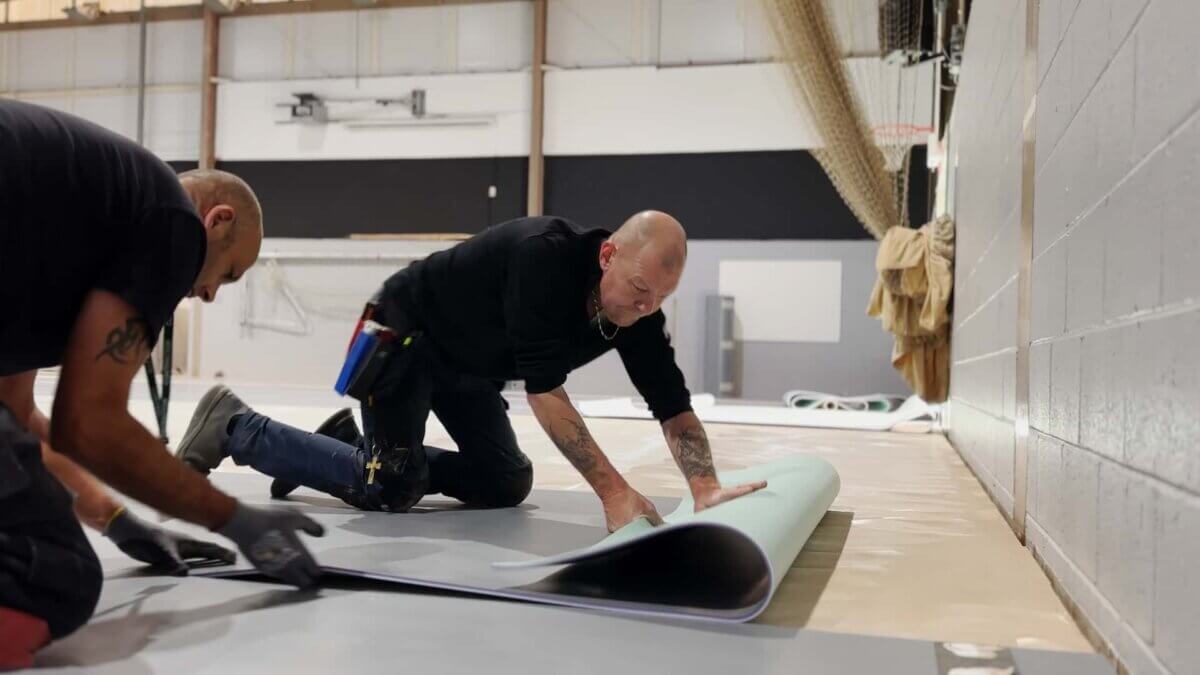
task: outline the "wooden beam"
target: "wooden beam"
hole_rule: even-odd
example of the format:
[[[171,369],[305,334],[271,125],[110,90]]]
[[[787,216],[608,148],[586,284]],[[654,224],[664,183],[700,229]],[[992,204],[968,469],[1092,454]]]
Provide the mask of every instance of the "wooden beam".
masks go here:
[[[356,5],[352,0],[296,0],[292,1],[243,5],[226,18],[283,14],[314,13],[336,11],[368,11],[376,9],[495,3],[507,0],[380,0],[369,6]],[[64,18],[58,19],[0,24],[0,32],[54,28],[63,28],[84,25],[92,26],[99,25],[137,23],[139,19],[139,11],[103,13],[95,20],[83,24]],[[204,10],[199,4],[178,6],[147,8],[147,22],[202,19]]]
[[[0,32],[20,31],[27,30],[120,24],[140,23],[140,11],[123,12],[102,13],[96,19],[84,23],[65,18],[0,24]],[[201,18],[201,8],[195,4],[184,6],[156,7],[146,8],[146,20],[150,22],[195,19]]]
[[[302,0],[304,1],[281,2],[243,5],[230,16],[257,16],[277,14],[304,13],[313,13],[335,11],[367,11],[375,9],[476,4],[486,4],[507,1],[505,0],[378,0],[370,5],[358,5],[352,0]]]
[[[215,146],[217,79],[219,72],[219,44],[220,16],[213,11],[206,9],[203,16],[203,53],[201,94],[202,98],[200,143],[199,154],[199,168],[210,169],[215,168]]]
[[[547,12],[547,0],[534,0],[534,16],[533,55],[531,67],[532,91],[530,115],[531,121],[530,148],[528,174],[528,189],[527,212],[528,216],[538,216],[543,214],[544,202],[544,164],[543,141],[544,111],[544,69],[546,50]]]

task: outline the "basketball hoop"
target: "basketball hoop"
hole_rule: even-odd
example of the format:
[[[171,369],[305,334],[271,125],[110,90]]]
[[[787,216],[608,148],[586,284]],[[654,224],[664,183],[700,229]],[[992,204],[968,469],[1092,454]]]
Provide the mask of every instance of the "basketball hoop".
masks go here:
[[[886,123],[871,127],[876,144],[884,155],[886,168],[890,172],[897,172],[901,170],[905,159],[913,146],[926,142],[933,128],[929,126],[904,123]]]

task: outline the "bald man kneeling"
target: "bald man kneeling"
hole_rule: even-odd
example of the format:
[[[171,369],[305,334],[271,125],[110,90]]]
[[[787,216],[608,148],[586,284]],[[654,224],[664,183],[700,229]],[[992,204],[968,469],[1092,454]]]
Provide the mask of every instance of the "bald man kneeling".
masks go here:
[[[660,304],[676,289],[687,258],[686,236],[681,225],[666,213],[647,211],[634,215],[615,232],[585,228],[558,217],[523,218],[497,225],[450,249],[436,253],[390,276],[363,315],[370,339],[357,335],[345,372],[351,393],[361,400],[365,434],[360,434],[348,409],[338,412],[312,434],[279,423],[251,410],[226,388],[216,387],[204,396],[177,452],[183,461],[205,474],[227,457],[275,477],[271,493],[280,498],[300,484],[326,492],[364,510],[406,511],[426,494],[440,493],[479,507],[508,507],[523,502],[533,483],[533,468],[516,441],[500,391],[507,380],[523,380],[529,404],[544,430],[600,497],[610,532],[643,515],[656,524],[662,521],[651,502],[630,487],[599,448],[563,387],[569,372],[616,348],[631,380],[661,424],[667,442],[700,510],[764,487],[765,482],[726,488],[716,478],[706,433],[692,410],[684,378],[676,363]],[[432,410],[459,447],[456,452],[423,445],[425,424]]]

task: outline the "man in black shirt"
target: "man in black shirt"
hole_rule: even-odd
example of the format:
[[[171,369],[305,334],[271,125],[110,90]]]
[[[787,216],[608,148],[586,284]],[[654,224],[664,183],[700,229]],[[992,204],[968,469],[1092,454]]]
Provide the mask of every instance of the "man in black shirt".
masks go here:
[[[763,482],[724,489],[716,477],[704,428],[692,411],[683,376],[676,365],[660,304],[676,289],[687,256],[683,227],[666,213],[647,211],[633,216],[616,232],[584,228],[557,217],[524,218],[497,225],[462,243],[413,264],[387,279],[368,317],[391,330],[394,350],[362,403],[365,436],[360,437],[347,410],[337,414],[312,435],[257,414],[221,386],[204,396],[177,452],[185,462],[206,473],[227,456],[277,478],[271,492],[280,497],[299,484],[326,491],[362,509],[406,510],[427,493],[440,493],[480,506],[511,506],[522,502],[532,485],[532,466],[517,445],[500,391],[505,380],[524,380],[528,401],[542,427],[600,497],[610,531],[642,516],[661,522],[651,502],[631,488],[597,446],[563,388],[568,373],[615,347],[632,381],[662,425],[668,445],[690,486],[698,511],[763,487]],[[457,453],[423,445],[424,429],[429,411],[435,413],[458,445]]]
[[[179,176],[143,147],[82,119],[38,106],[0,99],[0,611],[46,621],[50,638],[67,634],[89,618],[99,590],[100,569],[72,511],[71,489],[78,514],[138,557],[183,574],[186,557],[227,559],[225,550],[190,542],[126,514],[96,479],[169,515],[207,526],[233,539],[256,565],[295,584],[309,584],[317,568],[294,533],[297,528],[319,531],[318,525],[293,512],[250,508],[215,489],[176,460],[126,411],[130,384],[156,340],[160,327],[185,294],[212,301],[221,285],[237,279],[256,260],[262,237],[261,211],[252,191],[237,177],[221,171],[195,171]],[[62,365],[50,420],[34,406],[33,387],[37,368]]]

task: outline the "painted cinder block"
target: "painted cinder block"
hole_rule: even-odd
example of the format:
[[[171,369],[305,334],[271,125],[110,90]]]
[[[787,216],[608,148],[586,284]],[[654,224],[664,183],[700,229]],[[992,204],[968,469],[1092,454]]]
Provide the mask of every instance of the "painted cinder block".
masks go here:
[[[1065,306],[1066,312],[1065,329],[1069,332],[1100,323],[1103,318],[1104,264],[1104,244],[1105,228],[1102,218],[1108,211],[1099,210],[1091,213],[1071,230],[1065,241],[1067,247],[1066,262],[1066,295]]]
[[[1060,42],[1060,27],[1063,20],[1061,16],[1061,0],[1040,0],[1038,7],[1038,39],[1037,43],[1038,65],[1038,81],[1040,85],[1043,81],[1049,69],[1054,62]]]
[[[1165,164],[1156,156],[1138,169],[1112,193],[1101,207],[1108,211],[1102,219],[1106,226],[1104,264],[1104,314],[1106,319],[1114,319],[1156,307],[1160,302],[1162,209]]]
[[[1165,304],[1200,299],[1200,115],[1193,117],[1166,146],[1162,160],[1166,168],[1162,175],[1165,182],[1162,200],[1162,235],[1163,239],[1162,300]]]
[[[1069,444],[1063,444],[1063,473],[1061,509],[1062,537],[1061,544],[1071,559],[1089,579],[1095,579],[1097,550],[1097,520],[1099,485],[1099,462],[1094,454]]]
[[[1200,310],[1143,321],[1138,327],[1135,348],[1126,356],[1136,362],[1127,401],[1128,428],[1125,443],[1127,461],[1131,466],[1153,474],[1168,482],[1200,494],[1200,414],[1200,352],[1195,348],[1200,342]]]
[[[1135,92],[1134,158],[1146,155],[1192,114],[1200,103],[1200,68],[1196,67],[1195,37],[1200,21],[1200,4],[1194,0],[1155,0],[1148,5],[1135,31],[1137,70],[1138,74]]]
[[[1136,335],[1136,327],[1127,325],[1085,335],[1082,339],[1081,352],[1080,423],[1080,445],[1122,464],[1125,460],[1124,438],[1126,426],[1126,403],[1130,377],[1135,364],[1127,359],[1135,351],[1133,341]]]
[[[1051,538],[1058,542],[1062,542],[1062,507],[1064,490],[1063,485],[1063,450],[1061,442],[1052,437],[1037,433],[1037,453],[1035,466],[1038,472],[1037,485],[1037,506],[1036,519]]]
[[[1180,494],[1164,489],[1158,497],[1153,633],[1155,649],[1164,664],[1174,673],[1200,673],[1200,642],[1197,638],[1197,628],[1200,624],[1200,585],[1197,581],[1197,562],[1200,558],[1200,504],[1194,496]]]
[[[1012,422],[1005,420],[994,420],[992,422],[993,430],[992,437],[992,471],[996,482],[1005,494],[997,496],[1007,515],[1012,516],[1012,498],[1014,491],[1015,428]]]
[[[1155,400],[1161,423],[1153,427],[1162,433],[1156,439],[1157,449],[1154,468],[1155,474],[1200,496],[1200,348],[1200,309],[1159,319],[1158,337],[1152,341],[1160,345],[1162,355],[1153,362],[1158,370],[1156,377]]]
[[[1066,244],[1061,241],[1054,245],[1041,256],[1034,259],[1031,266],[1031,311],[1030,322],[1031,340],[1060,336],[1065,330],[1066,304]]]
[[[1062,40],[1046,67],[1046,71],[1040,82],[1037,97],[1035,136],[1035,166],[1040,175],[1056,151],[1063,134],[1074,114],[1070,99],[1070,84],[1073,44],[1068,40]],[[1039,64],[1044,63],[1046,58],[1043,52],[1039,51]]]
[[[1080,341],[1077,337],[1053,342],[1050,385],[1049,433],[1069,443],[1077,443],[1079,431],[1080,357]]]
[[[1153,611],[1156,520],[1156,491],[1149,480],[1118,464],[1105,461],[1100,465],[1099,512],[1097,532],[1097,585],[1118,611],[1124,620],[1134,628],[1143,640],[1153,640]]]
[[[1050,389],[1052,344],[1047,342],[1032,344],[1030,348],[1029,406],[1030,426],[1035,429],[1045,432],[1049,430]]]

